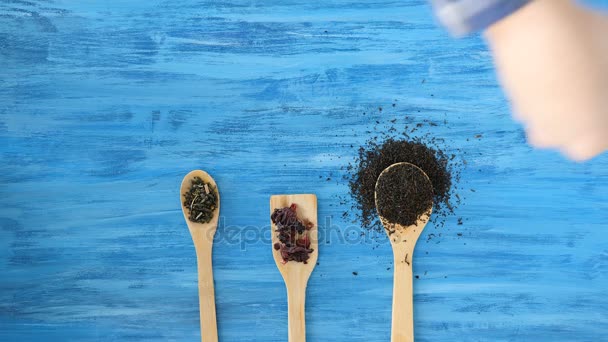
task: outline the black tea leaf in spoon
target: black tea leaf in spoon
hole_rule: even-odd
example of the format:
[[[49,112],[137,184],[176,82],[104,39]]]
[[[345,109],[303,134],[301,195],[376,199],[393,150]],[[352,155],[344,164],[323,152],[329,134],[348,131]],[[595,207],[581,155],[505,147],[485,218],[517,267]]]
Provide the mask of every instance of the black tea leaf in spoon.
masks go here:
[[[433,204],[433,187],[428,177],[421,169],[414,165],[409,163],[399,163],[389,167],[383,171],[377,181],[375,189],[375,199],[377,211],[380,216],[390,223],[400,225],[404,227],[410,226],[416,224],[419,219],[425,215],[427,215]]]

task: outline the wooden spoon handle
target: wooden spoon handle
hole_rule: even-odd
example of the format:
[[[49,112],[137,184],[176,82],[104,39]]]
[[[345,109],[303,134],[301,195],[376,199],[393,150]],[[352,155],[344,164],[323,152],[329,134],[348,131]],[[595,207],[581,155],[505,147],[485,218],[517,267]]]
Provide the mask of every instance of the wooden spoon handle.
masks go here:
[[[201,337],[201,342],[218,342],[218,337],[216,317],[213,274],[212,267],[212,246],[210,243],[207,248],[197,248],[198,285],[199,289],[199,303],[200,315]]]
[[[306,288],[301,286],[300,284],[287,287],[288,305],[288,338],[289,342],[306,342],[305,303]]]
[[[393,293],[392,316],[392,325],[391,342],[414,342],[413,305],[413,290],[412,267],[412,258],[411,254],[394,252],[394,278]]]

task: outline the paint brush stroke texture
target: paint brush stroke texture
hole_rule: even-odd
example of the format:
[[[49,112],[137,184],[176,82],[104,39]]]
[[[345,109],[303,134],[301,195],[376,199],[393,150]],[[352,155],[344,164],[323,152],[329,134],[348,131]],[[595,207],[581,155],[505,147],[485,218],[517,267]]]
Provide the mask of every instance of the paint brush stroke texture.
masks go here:
[[[215,177],[222,193],[222,218],[214,251],[219,333],[222,341],[286,341],[287,333],[285,289],[271,258],[269,242],[251,237],[269,230],[266,204],[271,194],[315,192],[318,196],[322,255],[309,284],[307,322],[310,341],[387,341],[390,335],[391,251],[386,241],[357,240],[359,226],[341,215],[351,207],[342,201],[348,190],[341,167],[353,159],[360,144],[394,119],[403,126],[407,114],[415,123],[426,119],[440,125],[423,128],[446,141],[449,150],[467,161],[459,191],[464,203],[441,230],[429,225],[415,254],[416,340],[422,341],[601,341],[608,335],[608,230],[608,156],[580,165],[567,162],[556,154],[529,150],[519,127],[513,123],[494,77],[490,57],[478,36],[455,41],[434,24],[430,8],[425,1],[86,1],[0,1],[0,341],[196,341],[199,335],[195,253],[179,208],[178,187],[185,172],[202,167]],[[245,237],[235,241],[235,231]]]

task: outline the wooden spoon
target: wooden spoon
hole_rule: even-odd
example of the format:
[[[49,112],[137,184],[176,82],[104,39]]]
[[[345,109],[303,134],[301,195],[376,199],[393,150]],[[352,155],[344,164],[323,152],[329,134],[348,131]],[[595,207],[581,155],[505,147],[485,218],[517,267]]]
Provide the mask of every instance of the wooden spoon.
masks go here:
[[[432,205],[427,212],[419,216],[418,221],[414,224],[406,227],[389,222],[378,213],[387,233],[392,246],[394,257],[394,279],[393,290],[392,319],[391,342],[414,342],[413,301],[413,285],[412,272],[414,248],[420,235],[427,223],[432,211]],[[413,167],[425,176],[424,178],[430,183],[428,177],[424,172],[414,165],[409,163],[397,163],[390,166],[381,173],[378,179],[379,180],[385,175],[389,169],[396,167]],[[378,210],[378,203],[379,191],[378,186],[376,186],[376,205]]]
[[[292,204],[296,204],[298,218],[307,220],[313,224],[313,227],[308,231],[311,244],[310,248],[314,250],[306,264],[301,262],[291,261],[285,263],[282,258],[281,253],[273,248],[273,257],[286,285],[288,302],[288,332],[289,342],[306,342],[305,314],[305,301],[307,282],[316,264],[318,257],[317,201],[317,197],[313,194],[299,194],[295,195],[272,195],[270,201],[270,214],[276,209],[287,207]],[[276,226],[271,222],[272,245],[279,242],[276,232]]]
[[[180,195],[181,202],[183,204],[184,194],[190,190],[192,178],[198,177],[214,186],[218,194],[218,203],[212,219],[209,223],[199,223],[193,222],[188,219],[188,209],[182,205],[182,210],[192,238],[195,247],[197,258],[198,277],[201,338],[201,342],[218,342],[218,337],[216,319],[216,314],[214,292],[214,285],[212,267],[212,250],[214,235],[216,231],[219,216],[220,204],[219,190],[215,182],[211,176],[204,171],[198,170],[194,170],[187,174],[184,178],[181,185]]]

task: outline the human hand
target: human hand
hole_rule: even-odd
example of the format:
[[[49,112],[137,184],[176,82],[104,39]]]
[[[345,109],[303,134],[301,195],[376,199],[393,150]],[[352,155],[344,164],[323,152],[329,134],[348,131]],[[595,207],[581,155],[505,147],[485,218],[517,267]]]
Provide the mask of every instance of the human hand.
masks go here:
[[[537,148],[556,148],[573,160],[582,161],[593,157],[608,149],[608,17],[580,7],[568,0],[535,0],[518,11],[491,26],[485,33],[493,53],[499,77],[506,93],[511,101],[515,118],[525,126],[529,142]]]

